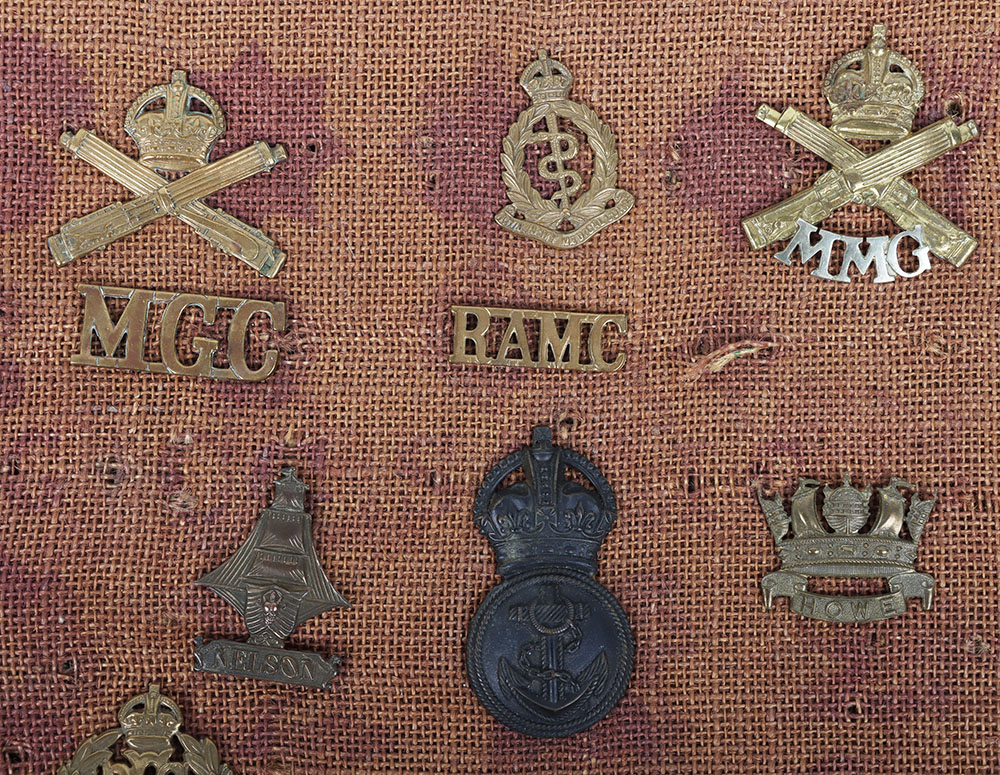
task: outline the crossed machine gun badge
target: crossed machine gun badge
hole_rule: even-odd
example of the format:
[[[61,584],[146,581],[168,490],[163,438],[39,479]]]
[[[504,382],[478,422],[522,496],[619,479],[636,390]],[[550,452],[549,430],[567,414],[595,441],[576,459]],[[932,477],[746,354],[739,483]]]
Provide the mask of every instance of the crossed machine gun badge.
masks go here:
[[[949,116],[911,134],[913,117],[924,95],[924,85],[918,70],[904,57],[887,48],[885,26],[875,24],[868,48],[847,54],[832,66],[822,86],[834,116],[831,129],[791,107],[780,113],[765,103],[758,108],[756,117],[833,165],[812,187],[745,219],[741,224],[754,250],[793,236],[798,229],[808,229],[850,202],[879,207],[902,229],[915,231],[932,252],[956,266],[961,266],[977,246],[978,241],[923,202],[914,187],[901,177],[979,135],[973,120],[958,126]],[[890,141],[886,147],[867,155],[846,140]],[[781,253],[778,259],[790,264],[787,254]],[[808,258],[804,249],[803,262]]]
[[[285,262],[285,255],[265,233],[218,209],[212,209],[200,200],[233,184],[269,170],[288,156],[283,146],[257,142],[222,159],[208,163],[208,155],[225,128],[225,120],[219,104],[205,92],[188,84],[185,71],[174,71],[170,83],[154,87],[138,97],[126,114],[125,129],[139,147],[139,160],[128,157],[87,129],[62,134],[60,142],[78,158],[82,159],[137,195],[131,202],[113,204],[81,218],[70,221],[47,242],[56,261],[60,266],[101,248],[169,213],[186,223],[211,244],[251,266],[265,276],[274,277]],[[188,173],[170,181],[154,170]]]

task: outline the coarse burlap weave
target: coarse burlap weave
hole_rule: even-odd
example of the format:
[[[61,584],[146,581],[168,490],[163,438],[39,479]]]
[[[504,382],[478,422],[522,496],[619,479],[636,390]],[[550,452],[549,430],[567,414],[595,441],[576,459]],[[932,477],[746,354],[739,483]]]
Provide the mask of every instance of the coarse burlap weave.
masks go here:
[[[155,681],[183,707],[187,732],[212,738],[236,773],[992,773],[1000,771],[998,343],[998,74],[1000,70],[996,3],[580,2],[517,4],[439,0],[384,2],[0,2],[3,125],[0,410],[0,761],[9,773],[53,773],[87,736],[113,726],[119,706]],[[552,423],[559,440],[595,460],[617,492],[621,516],[602,549],[599,580],[623,602],[637,642],[635,676],[619,707],[593,729],[564,740],[534,741],[502,728],[481,709],[464,678],[464,633],[475,608],[498,579],[489,545],[472,524],[472,496],[490,466],[525,442],[534,424]],[[909,176],[927,202],[982,242],[962,270],[937,260],[923,277],[886,284],[824,282],[748,247],[738,220],[809,185],[827,166],[752,117],[759,103],[796,107],[830,124],[820,85],[833,60],[868,43],[872,23],[887,24],[889,44],[923,72],[927,92],[914,126],[951,114],[978,122],[982,136]],[[213,159],[260,139],[287,146],[288,161],[209,200],[270,234],[289,255],[281,275],[266,281],[169,217],[60,269],[45,244],[64,222],[129,195],[57,144],[61,131],[85,127],[134,156],[121,124],[131,101],[177,68],[221,103],[229,124]],[[939,496],[916,561],[939,584],[933,608],[872,625],[827,624],[763,607],[758,582],[779,560],[754,494],[757,485],[789,495],[798,476],[837,483],[844,473],[880,485],[896,474]],[[194,581],[228,557],[250,532],[282,463],[296,465],[309,487],[318,556],[336,586],[354,604],[303,624],[289,645],[344,656],[343,670],[327,693],[192,672],[193,638],[244,636],[238,614]],[[574,73],[572,98],[593,108],[618,136],[620,186],[636,195],[634,211],[579,248],[560,252],[505,232],[492,217],[507,202],[498,159],[502,137],[528,101],[516,80],[542,46]],[[287,301],[290,330],[269,339],[283,357],[274,378],[256,385],[70,366],[82,312],[80,282]],[[627,366],[615,375],[449,366],[452,303],[628,313]],[[852,204],[822,225],[852,235],[895,233],[881,213]],[[757,354],[722,363],[715,354],[738,342],[769,344]]]

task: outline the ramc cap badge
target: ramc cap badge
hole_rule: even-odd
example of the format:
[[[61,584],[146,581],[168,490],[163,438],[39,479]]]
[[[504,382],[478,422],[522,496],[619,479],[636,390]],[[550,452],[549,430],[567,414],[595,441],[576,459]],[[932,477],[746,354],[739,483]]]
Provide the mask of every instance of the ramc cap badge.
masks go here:
[[[501,161],[510,204],[497,213],[496,222],[514,233],[524,235],[557,248],[573,248],[583,243],[604,227],[622,218],[634,205],[634,196],[616,187],[618,158],[614,135],[590,108],[566,99],[574,80],[567,68],[543,51],[539,51],[539,58],[524,71],[519,83],[532,98],[532,105],[521,113],[504,140]],[[577,157],[579,146],[576,136],[560,126],[560,120],[569,122],[585,134],[594,158],[594,165],[589,184],[582,194],[584,180],[580,173],[566,166],[567,162]],[[526,167],[526,148],[539,143],[549,150],[538,162],[537,171],[545,185],[554,189],[548,198],[534,186]]]

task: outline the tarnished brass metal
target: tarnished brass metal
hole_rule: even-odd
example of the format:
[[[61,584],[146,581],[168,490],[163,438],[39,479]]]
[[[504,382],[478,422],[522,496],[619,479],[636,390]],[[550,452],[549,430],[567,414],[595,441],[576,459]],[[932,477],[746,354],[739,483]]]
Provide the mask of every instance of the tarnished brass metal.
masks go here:
[[[833,108],[834,122],[832,130],[791,107],[780,113],[766,104],[759,107],[756,117],[833,165],[811,188],[745,219],[741,225],[755,250],[794,235],[801,220],[814,225],[851,201],[881,208],[904,230],[911,231],[920,226],[923,239],[932,252],[956,266],[961,266],[976,248],[977,241],[920,200],[914,187],[900,178],[979,134],[973,120],[959,126],[950,118],[944,118],[910,135],[912,117],[923,95],[923,83],[917,70],[905,58],[887,49],[884,25],[875,25],[870,46],[841,58],[831,69],[823,87]],[[843,138],[866,140],[892,140],[888,145],[868,156]]]
[[[532,99],[532,105],[521,113],[504,140],[500,159],[510,204],[496,214],[497,223],[516,234],[526,236],[557,248],[570,248],[578,246],[606,226],[622,218],[634,205],[634,196],[616,187],[618,157],[614,135],[591,109],[567,99],[573,80],[567,68],[541,50],[538,59],[524,71],[519,82]],[[560,128],[560,119],[569,122],[585,135],[595,159],[589,184],[582,194],[583,177],[565,164],[578,155],[578,142],[574,134]],[[550,151],[538,161],[538,175],[555,186],[554,192],[548,197],[535,188],[525,167],[527,147],[540,143]],[[537,126],[544,123],[544,130],[538,131]]]
[[[471,687],[488,712],[509,728],[534,737],[563,737],[586,729],[607,716],[625,692],[633,669],[633,638],[627,618],[616,598],[595,580],[598,548],[618,517],[615,498],[606,479],[591,461],[574,451],[554,445],[549,427],[534,428],[532,445],[506,457],[488,473],[473,503],[476,524],[496,551],[498,570],[505,579],[488,593],[471,622],[467,639],[467,669]],[[521,468],[526,479],[503,486]],[[571,468],[583,476],[584,485],[566,475]]]
[[[60,266],[102,247],[166,214],[178,217],[216,247],[248,264],[266,277],[275,277],[286,257],[264,233],[219,210],[213,210],[200,201],[214,192],[271,168],[288,156],[282,146],[258,142],[210,165],[207,161],[211,148],[226,127],[220,107],[207,93],[188,85],[184,71],[174,71],[171,83],[151,89],[134,102],[126,117],[126,130],[139,146],[140,160],[131,159],[86,129],[62,134],[60,142],[74,154],[139,196],[127,204],[116,203],[84,217],[69,222],[49,240],[50,251]],[[170,182],[153,170],[194,171]],[[208,108],[208,114],[195,111],[192,106],[200,103]],[[162,99],[166,107],[158,111],[150,107]]]
[[[914,486],[894,477],[887,486],[878,488],[879,512],[869,530],[860,532],[870,520],[871,485],[863,491],[851,486],[848,476],[842,485],[834,489],[815,480],[801,478],[791,500],[791,514],[785,510],[781,495],[767,500],[758,488],[758,499],[776,543],[782,563],[781,570],[767,574],[761,582],[765,605],[769,610],[777,596],[789,596],[791,610],[808,617],[832,621],[866,622],[889,618],[905,613],[907,598],[920,597],[925,610],[931,607],[934,589],[933,577],[914,571],[918,543],[936,499],[922,500],[915,492],[908,507],[899,487],[915,490]],[[865,596],[834,596],[817,594],[807,591],[808,577],[861,578],[885,578],[888,582],[889,594]],[[824,496],[821,520],[816,500],[821,486]]]
[[[332,585],[319,563],[311,536],[311,516],[304,512],[306,485],[297,477],[295,468],[285,467],[276,483],[275,500],[262,513],[251,534],[239,549],[219,567],[196,582],[216,592],[243,616],[250,634],[249,642],[222,640],[205,642],[200,637],[195,640],[195,670],[319,688],[329,688],[341,661],[339,657],[323,658],[320,654],[284,649],[284,644],[293,629],[306,620],[337,607],[350,607],[348,603]]]
[[[152,684],[148,691],[129,700],[118,713],[119,726],[89,738],[79,747],[70,761],[59,769],[58,775],[232,775],[231,769],[221,761],[215,744],[207,738],[199,740],[181,731],[183,719],[178,704],[160,693],[158,685]]]
[[[609,372],[618,371],[625,365],[625,354],[621,352],[607,360],[604,353],[603,337],[606,329],[611,328],[622,334],[627,332],[627,317],[623,314],[606,314],[527,310],[492,307],[456,305],[452,307],[454,322],[453,350],[448,360],[452,363],[467,363],[496,366],[546,368]],[[509,319],[495,355],[489,355],[487,337],[494,321],[503,318]],[[531,343],[525,322],[537,323],[537,343]]]
[[[111,287],[82,284],[77,287],[85,299],[79,351],[71,356],[70,362],[77,365],[248,381],[260,381],[273,374],[278,362],[278,350],[268,349],[260,366],[252,369],[247,363],[245,349],[250,320],[257,313],[267,315],[275,332],[284,331],[287,323],[285,303],[226,297],[212,297],[195,294]],[[226,350],[229,367],[216,366],[214,360],[220,345],[219,341],[200,336],[193,337],[192,345],[198,354],[193,364],[185,364],[177,350],[176,335],[181,316],[189,308],[199,308],[206,325],[213,325],[220,310],[233,310]],[[153,304],[164,304],[159,335],[161,362],[148,362],[144,356],[146,331],[150,308]],[[126,300],[125,307],[117,321],[113,322],[106,302],[108,298]],[[93,353],[95,334],[103,354]],[[117,354],[124,340],[124,354]]]

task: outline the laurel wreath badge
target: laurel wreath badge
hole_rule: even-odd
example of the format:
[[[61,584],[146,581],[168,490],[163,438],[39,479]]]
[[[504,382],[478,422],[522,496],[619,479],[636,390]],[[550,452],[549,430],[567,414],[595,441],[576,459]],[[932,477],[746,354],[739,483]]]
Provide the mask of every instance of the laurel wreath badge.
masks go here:
[[[521,113],[504,138],[500,157],[503,178],[510,203],[495,216],[498,223],[511,231],[559,248],[575,247],[588,239],[599,230],[623,217],[634,205],[634,196],[616,187],[618,158],[614,133],[590,108],[565,98],[572,84],[572,77],[564,66],[541,51],[538,59],[523,72],[520,82],[534,103]],[[579,188],[579,174],[563,167],[564,162],[576,156],[576,140],[571,134],[558,130],[559,118],[570,122],[585,134],[594,157],[594,165],[587,189],[573,200],[572,196]],[[539,161],[539,172],[544,178],[558,182],[559,189],[548,199],[536,189],[525,167],[527,146],[544,141],[551,143],[553,152]],[[544,121],[549,131],[536,132],[533,127]],[[567,187],[565,180],[577,181]]]

